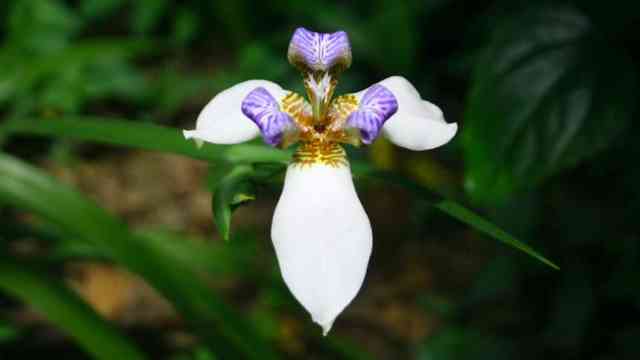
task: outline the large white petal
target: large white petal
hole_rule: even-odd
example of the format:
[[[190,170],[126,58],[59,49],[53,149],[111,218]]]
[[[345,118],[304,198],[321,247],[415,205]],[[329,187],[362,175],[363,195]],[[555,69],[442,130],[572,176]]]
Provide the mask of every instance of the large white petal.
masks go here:
[[[441,146],[450,141],[457,132],[457,123],[446,123],[442,111],[436,105],[422,99],[413,85],[403,77],[397,76],[392,76],[378,83],[389,89],[396,98],[398,105],[398,111],[384,123],[382,131],[385,136],[396,145],[417,151],[426,150]]]
[[[370,223],[355,191],[349,166],[334,167],[321,164],[315,164],[302,166],[293,164],[287,170],[283,191],[275,210],[271,234],[283,278],[292,293],[311,315],[314,321],[323,328],[323,334],[327,334],[336,318],[357,294],[363,282],[372,248],[372,233]]]
[[[400,117],[393,117],[386,122],[383,127],[383,134],[393,143],[397,145],[411,150],[418,151],[426,150],[438,147],[449,142],[457,132],[457,123],[449,123],[426,119],[421,115],[407,114]]]
[[[260,135],[260,131],[257,125],[242,113],[241,104],[244,98],[252,91],[259,87],[265,88],[279,103],[288,92],[275,83],[264,80],[250,80],[238,84],[219,93],[208,103],[198,116],[197,122],[195,130],[184,130],[184,136],[188,139],[192,139],[219,144],[234,144],[250,140]]]

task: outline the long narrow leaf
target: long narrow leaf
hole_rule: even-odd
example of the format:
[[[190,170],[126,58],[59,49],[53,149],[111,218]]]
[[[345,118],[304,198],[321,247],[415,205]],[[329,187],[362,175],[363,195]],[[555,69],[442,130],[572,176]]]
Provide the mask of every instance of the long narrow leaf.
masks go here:
[[[130,122],[84,118],[75,119],[39,120],[23,120],[10,122],[0,130],[10,134],[31,134],[35,135],[69,137],[82,140],[112,144],[144,149],[171,152],[194,158],[213,161],[246,162],[267,162],[286,163],[290,157],[289,153],[261,146],[241,144],[230,147],[222,146],[206,145],[202,150],[184,140],[177,130],[148,124],[142,124]],[[365,164],[354,163],[352,167],[355,173],[383,180],[406,188],[422,198],[432,203],[438,209],[489,236],[528,254],[555,269],[559,267],[528,246],[485,219],[458,204],[448,200],[444,200],[438,195],[413,182],[397,177],[392,174],[376,172]]]
[[[251,265],[256,253],[255,241],[238,241],[228,244],[207,242],[200,239],[162,230],[136,231],[136,240],[145,243],[145,247],[152,248],[166,258],[169,263],[177,263],[190,268],[195,272],[205,275],[218,277],[242,275],[246,277],[255,275],[254,270]],[[101,248],[89,242],[64,236],[56,239],[52,246],[51,259],[57,261],[65,261],[76,258],[110,261],[117,261],[108,255]]]
[[[15,206],[30,210],[57,225],[71,235],[100,247],[112,258],[132,271],[140,275],[169,299],[179,311],[208,343],[217,351],[226,351],[232,356],[254,359],[268,359],[276,357],[246,320],[235,313],[211,292],[206,283],[202,282],[192,268],[163,255],[163,251],[149,245],[127,230],[124,224],[74,190],[57,182],[52,178],[33,167],[8,155],[0,153],[0,199]]]
[[[290,159],[291,153],[259,145],[245,144],[230,146],[207,144],[199,149],[193,141],[186,141],[179,130],[151,124],[113,119],[84,117],[79,118],[31,119],[18,119],[10,121],[0,128],[0,133],[10,134],[24,134],[65,138],[122,146],[133,148],[179,154],[198,159],[212,161],[255,162],[268,162],[285,163]]]
[[[0,288],[30,305],[42,314],[50,321],[65,331],[85,350],[97,359],[109,360],[114,359],[127,359],[134,360],[146,358],[137,348],[98,315],[74,293],[56,280],[26,266],[7,258],[1,257],[0,262]]]
[[[455,202],[447,200],[442,200],[434,205],[436,208],[481,232],[494,238],[527,254],[531,256],[554,269],[559,270],[559,266],[547,259],[528,245],[518,240],[514,237],[492,223],[466,208]]]
[[[459,204],[453,201],[443,198],[438,194],[412,181],[387,172],[375,171],[365,164],[357,164],[353,167],[355,173],[363,176],[384,181],[407,189],[428,202],[437,209],[454,218],[464,223],[480,232],[523,252],[556,270],[560,269],[557,265],[526,244],[519,240],[488,220]]]

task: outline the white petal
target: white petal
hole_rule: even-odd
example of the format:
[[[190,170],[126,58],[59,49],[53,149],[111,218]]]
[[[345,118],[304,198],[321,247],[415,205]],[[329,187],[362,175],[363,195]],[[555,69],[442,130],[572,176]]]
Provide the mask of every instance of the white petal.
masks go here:
[[[277,84],[266,80],[250,80],[238,84],[219,93],[208,103],[198,116],[197,122],[195,130],[185,130],[184,133],[185,138],[220,144],[234,144],[250,140],[258,136],[260,132],[256,124],[243,114],[241,110],[241,104],[244,98],[253,90],[259,87],[263,87],[279,102],[288,93]]]
[[[372,248],[372,232],[368,218],[358,198],[353,183],[350,168],[346,166],[333,167],[321,164],[316,164],[303,166],[293,164],[288,167],[283,191],[275,210],[271,234],[283,278],[296,299],[304,306],[311,315],[313,320],[322,327],[324,336],[328,333],[335,319],[357,294],[363,282]]]
[[[383,128],[383,134],[392,142],[397,145],[411,150],[418,151],[426,150],[438,147],[449,142],[457,132],[457,124],[453,123],[449,124],[435,120],[427,119],[423,117],[414,115],[404,115],[403,117],[397,118],[392,118],[386,122]]]
[[[399,76],[393,76],[379,82],[392,92],[398,102],[398,111],[384,123],[382,131],[394,144],[416,151],[426,150],[441,146],[450,141],[457,132],[457,123],[448,124],[444,119],[443,114],[439,107],[422,99],[415,87],[404,78]]]

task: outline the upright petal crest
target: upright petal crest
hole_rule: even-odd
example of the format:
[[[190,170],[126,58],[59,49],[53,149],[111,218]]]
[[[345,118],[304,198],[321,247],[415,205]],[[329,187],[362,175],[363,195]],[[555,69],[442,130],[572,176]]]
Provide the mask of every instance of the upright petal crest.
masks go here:
[[[350,42],[347,35],[344,31],[340,31],[332,33],[319,33],[308,30],[304,28],[297,28],[291,40],[288,51],[288,59],[290,63],[306,72],[328,72],[331,70],[341,71],[347,69],[351,64],[352,58]]]

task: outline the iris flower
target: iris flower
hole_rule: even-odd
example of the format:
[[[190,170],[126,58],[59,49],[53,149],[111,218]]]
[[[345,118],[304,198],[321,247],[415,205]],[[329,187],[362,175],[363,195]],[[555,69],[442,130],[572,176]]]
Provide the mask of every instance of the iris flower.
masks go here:
[[[261,136],[268,145],[283,148],[298,143],[298,147],[286,172],[284,186],[273,216],[271,235],[283,279],[294,296],[307,310],[326,336],[337,317],[356,296],[364,280],[372,248],[372,230],[370,222],[355,190],[349,165],[343,145],[370,145],[381,133],[396,145],[415,151],[428,150],[445,144],[456,134],[457,124],[446,122],[439,107],[421,98],[417,90],[404,77],[392,76],[356,93],[333,97],[339,75],[351,65],[352,57],[349,39],[345,32],[317,33],[299,27],[294,33],[288,49],[288,61],[301,71],[308,99],[267,80],[247,80],[217,94],[200,113],[195,130],[184,131],[184,136],[199,143],[236,144]]]

